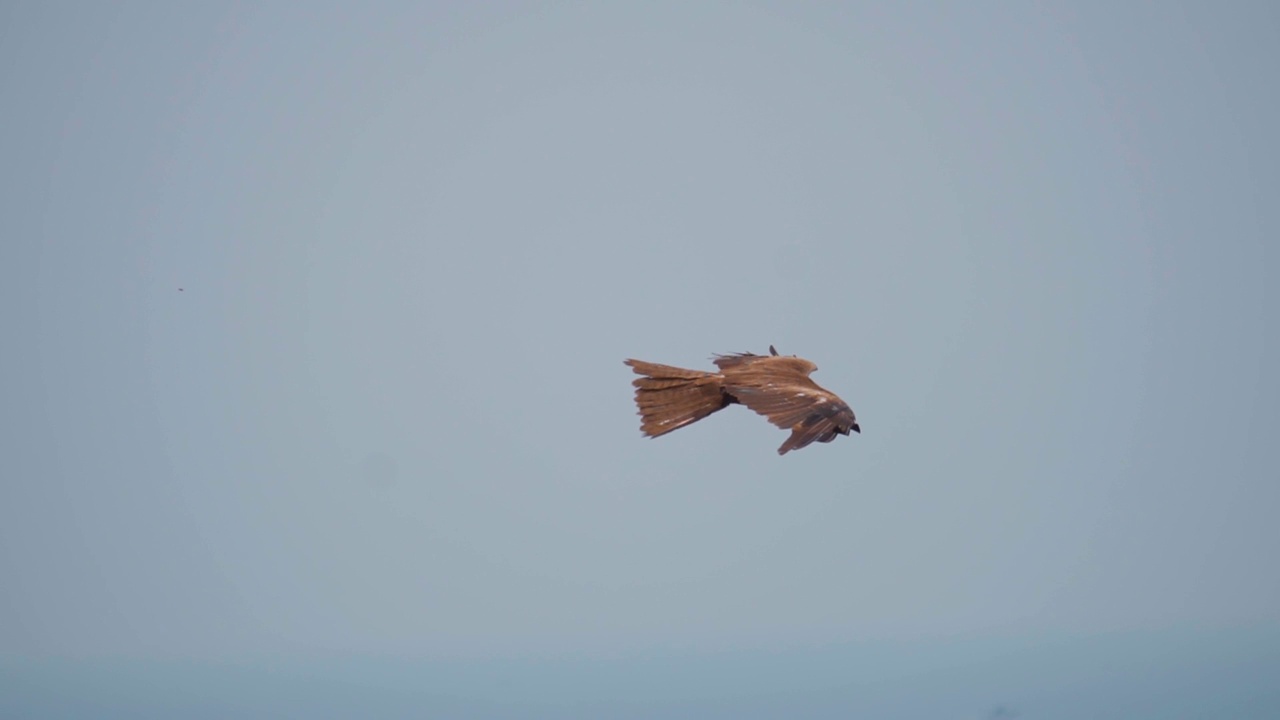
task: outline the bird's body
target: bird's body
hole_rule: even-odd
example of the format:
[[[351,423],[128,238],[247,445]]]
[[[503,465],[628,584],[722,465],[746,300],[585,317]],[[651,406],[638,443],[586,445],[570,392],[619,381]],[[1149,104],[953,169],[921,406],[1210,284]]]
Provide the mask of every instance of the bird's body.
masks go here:
[[[779,454],[804,447],[815,441],[826,443],[841,435],[861,431],[852,409],[837,396],[814,383],[808,376],[818,368],[813,362],[793,356],[779,356],[771,345],[769,357],[745,353],[715,356],[714,362],[720,372],[691,370],[631,359],[624,362],[642,377],[633,381],[636,402],[642,419],[641,431],[649,437],[657,437],[697,421],[732,404],[742,404],[767,418],[772,424],[793,432],[778,450]]]

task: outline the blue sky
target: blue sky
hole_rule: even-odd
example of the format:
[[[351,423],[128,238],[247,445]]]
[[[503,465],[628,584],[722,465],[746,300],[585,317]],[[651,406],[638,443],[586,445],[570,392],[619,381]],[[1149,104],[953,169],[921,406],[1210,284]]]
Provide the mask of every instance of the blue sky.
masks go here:
[[[0,9],[1,357],[0,662],[57,680],[64,663],[302,663],[359,658],[467,665],[478,688],[498,664],[621,658],[709,658],[681,678],[729,689],[740,661],[791,689],[836,648],[1058,647],[1172,647],[1253,670],[1277,665],[1280,609],[1276,303],[1280,11],[1265,3],[560,4],[379,3],[23,4]],[[640,437],[625,357],[707,368],[711,352],[764,351],[770,344],[818,363],[815,379],[854,406],[864,433],[778,458],[783,433],[738,407],[656,441]],[[687,711],[671,674],[655,673],[647,696]],[[1052,688],[1052,669],[1013,688]],[[997,698],[956,710],[979,718]],[[1152,684],[1189,687],[1172,671]]]

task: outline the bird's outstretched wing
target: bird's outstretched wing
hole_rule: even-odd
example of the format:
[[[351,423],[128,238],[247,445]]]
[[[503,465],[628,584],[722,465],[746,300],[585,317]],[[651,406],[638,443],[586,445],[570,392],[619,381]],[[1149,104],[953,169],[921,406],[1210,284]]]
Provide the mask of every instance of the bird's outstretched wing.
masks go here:
[[[725,392],[778,427],[791,430],[792,434],[778,450],[780,455],[816,442],[829,442],[839,435],[848,435],[851,431],[860,432],[854,412],[846,403],[833,393],[817,385],[808,376],[813,364],[797,358],[761,357],[750,366],[725,371]]]

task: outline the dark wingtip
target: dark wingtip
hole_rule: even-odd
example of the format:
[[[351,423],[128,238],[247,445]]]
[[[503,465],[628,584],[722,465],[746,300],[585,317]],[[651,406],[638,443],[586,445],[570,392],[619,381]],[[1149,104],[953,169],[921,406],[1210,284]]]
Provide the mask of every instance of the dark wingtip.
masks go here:
[[[776,350],[772,343],[769,347],[770,354],[773,356],[778,356],[779,354]]]

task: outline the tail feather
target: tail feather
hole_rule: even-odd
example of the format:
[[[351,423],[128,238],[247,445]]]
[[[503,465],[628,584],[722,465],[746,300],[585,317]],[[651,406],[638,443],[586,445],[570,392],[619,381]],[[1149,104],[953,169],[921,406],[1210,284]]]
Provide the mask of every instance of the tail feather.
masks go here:
[[[633,381],[633,385],[637,388],[648,390],[659,390],[683,387],[689,383],[689,379],[662,378],[642,377]]]
[[[712,374],[702,371],[685,369],[661,364],[629,359],[624,363],[631,367],[636,374],[643,375],[658,379],[698,379]]]
[[[697,421],[727,406],[732,401],[721,389],[721,377],[717,374],[628,359],[625,363],[643,377],[634,380],[636,405],[642,418],[641,431],[649,437],[657,437]]]

